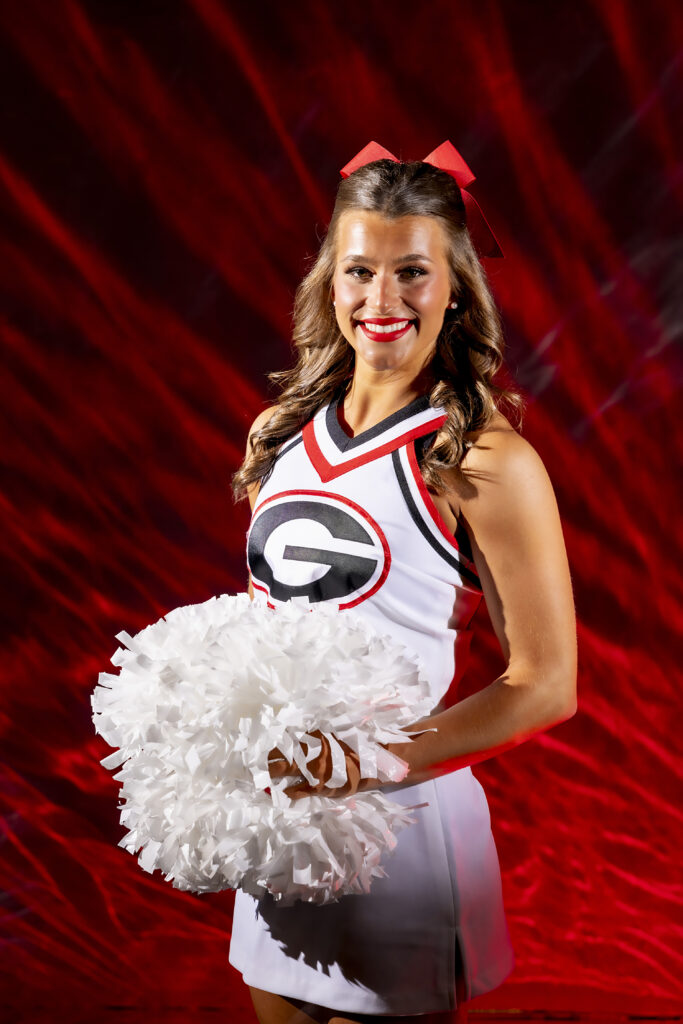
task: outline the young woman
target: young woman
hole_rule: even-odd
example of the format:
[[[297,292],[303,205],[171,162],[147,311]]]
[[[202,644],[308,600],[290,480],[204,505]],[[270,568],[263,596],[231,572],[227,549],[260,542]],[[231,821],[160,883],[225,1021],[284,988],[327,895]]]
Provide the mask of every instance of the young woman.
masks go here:
[[[361,1020],[465,1024],[467,1001],[500,985],[515,966],[503,905],[500,869],[485,794],[471,767],[574,715],[576,708],[576,625],[569,569],[554,491],[540,457],[499,408],[521,409],[520,393],[493,382],[503,363],[501,325],[472,237],[490,254],[502,254],[473,200],[461,185],[473,178],[450,142],[435,151],[441,159],[402,163],[372,142],[344,171],[326,238],[296,297],[293,311],[298,362],[292,370],[268,374],[283,387],[277,403],[259,414],[250,430],[245,461],[233,479],[235,497],[249,496],[252,511],[247,543],[250,595],[273,605],[300,594],[363,614],[419,655],[433,692],[434,711],[409,730],[437,729],[388,747],[409,765],[404,782],[383,788],[404,805],[422,804],[385,863],[386,876],[373,881],[371,892],[322,906],[298,902],[290,908],[237,891],[229,958],[248,984],[260,1024],[342,1024]],[[469,698],[457,701],[455,691],[466,664],[472,617],[483,597],[507,665],[503,674]],[[295,782],[287,789],[294,800],[315,793],[342,797],[381,783],[362,779],[352,750],[346,748],[349,781],[342,789],[328,790],[331,764],[327,743],[310,767],[319,783]],[[269,758],[272,777],[293,772],[275,750]]]

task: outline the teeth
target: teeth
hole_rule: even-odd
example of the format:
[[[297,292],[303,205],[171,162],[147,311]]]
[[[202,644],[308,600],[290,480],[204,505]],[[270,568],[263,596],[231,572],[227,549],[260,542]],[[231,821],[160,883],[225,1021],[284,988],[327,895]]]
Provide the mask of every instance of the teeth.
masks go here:
[[[409,320],[399,321],[388,326],[384,326],[363,322],[364,327],[374,333],[391,333],[402,329],[407,326],[410,322]]]

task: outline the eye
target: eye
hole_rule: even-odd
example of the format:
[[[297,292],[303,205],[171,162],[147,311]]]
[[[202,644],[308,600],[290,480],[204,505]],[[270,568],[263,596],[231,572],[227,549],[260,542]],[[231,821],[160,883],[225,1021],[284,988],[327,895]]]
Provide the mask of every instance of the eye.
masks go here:
[[[423,269],[415,266],[403,268],[400,272],[402,274],[408,274],[409,279],[415,279],[416,277],[423,276],[428,272]],[[370,272],[367,268],[356,266],[346,270],[345,273],[359,278],[365,274],[370,274]]]

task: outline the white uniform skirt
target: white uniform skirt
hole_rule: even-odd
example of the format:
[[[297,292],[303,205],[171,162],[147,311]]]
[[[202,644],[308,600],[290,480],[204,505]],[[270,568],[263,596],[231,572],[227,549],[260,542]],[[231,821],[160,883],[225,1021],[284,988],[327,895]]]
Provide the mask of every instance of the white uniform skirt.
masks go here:
[[[270,895],[258,899],[240,890],[236,891],[232,932],[228,958],[249,986],[334,1009],[366,1013],[407,1015],[456,1009],[456,964],[461,961],[466,1001],[498,987],[514,968],[515,961],[504,911],[500,870],[485,791],[468,766],[423,783],[382,787],[386,794],[403,805],[428,804],[410,812],[417,821],[398,832],[396,848],[381,861],[388,877],[372,879],[370,894],[343,896],[337,903],[321,906],[297,901],[292,907],[280,907]]]

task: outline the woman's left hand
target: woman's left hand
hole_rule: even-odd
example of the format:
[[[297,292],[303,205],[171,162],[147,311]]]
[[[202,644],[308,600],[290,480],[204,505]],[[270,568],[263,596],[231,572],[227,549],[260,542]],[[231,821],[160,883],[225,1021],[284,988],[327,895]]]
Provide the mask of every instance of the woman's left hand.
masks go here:
[[[319,729],[308,734],[321,740],[322,747],[317,757],[307,762],[307,770],[318,780],[314,786],[304,779],[285,788],[284,792],[293,800],[314,795],[329,797],[348,797],[357,793],[380,787],[380,780],[375,778],[361,779],[359,760],[358,756],[348,744],[337,738],[337,741],[345,752],[347,775],[347,781],[343,786],[336,788],[328,788],[326,782],[331,778],[333,766],[329,742]],[[279,748],[274,748],[268,754],[268,765],[271,777],[275,779],[290,775],[301,775],[297,765],[286,761]]]

